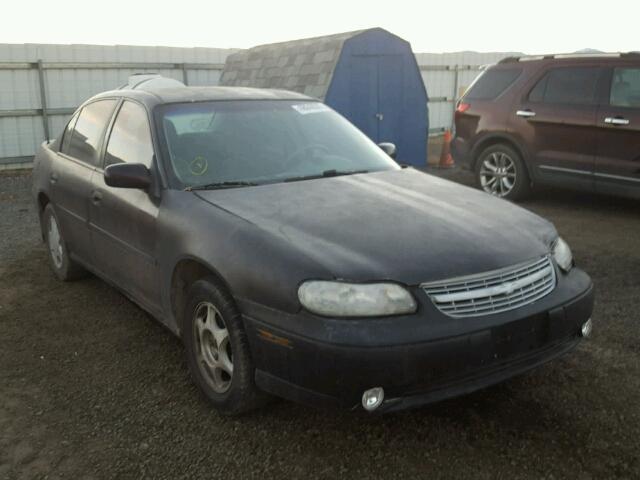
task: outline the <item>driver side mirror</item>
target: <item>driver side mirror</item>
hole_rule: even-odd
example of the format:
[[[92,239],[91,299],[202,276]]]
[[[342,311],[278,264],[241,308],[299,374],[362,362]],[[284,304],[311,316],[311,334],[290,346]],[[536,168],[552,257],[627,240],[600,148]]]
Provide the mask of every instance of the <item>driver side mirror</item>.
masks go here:
[[[106,167],[104,171],[104,180],[106,185],[119,188],[148,189],[151,184],[151,174],[149,170],[145,165],[138,163],[117,163]]]
[[[380,148],[390,157],[395,160],[396,158],[397,149],[395,145],[395,144],[388,142],[383,142],[378,144],[379,148]]]

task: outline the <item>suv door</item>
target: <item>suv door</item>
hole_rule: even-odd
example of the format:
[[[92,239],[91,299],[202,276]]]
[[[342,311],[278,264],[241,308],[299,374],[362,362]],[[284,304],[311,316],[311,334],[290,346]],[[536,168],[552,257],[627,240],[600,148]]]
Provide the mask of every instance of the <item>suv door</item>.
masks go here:
[[[608,70],[609,90],[608,100],[600,107],[597,118],[598,132],[598,150],[595,168],[596,190],[605,193],[635,197],[640,197],[640,66],[620,66]]]
[[[158,304],[159,279],[155,248],[156,244],[156,223],[159,200],[144,190],[112,187],[105,185],[103,173],[97,173],[92,180],[92,202],[90,208],[90,225],[92,243],[97,255],[97,266],[115,283],[151,309]],[[146,109],[134,101],[125,100],[118,111],[107,139],[104,157],[104,167],[118,163],[141,163],[151,169],[154,157],[154,153],[149,123]]]
[[[528,148],[534,175],[539,181],[564,185],[570,182],[576,186],[590,189],[594,187],[593,174],[596,149],[596,123],[598,83],[604,70],[597,66],[556,66],[545,70],[525,89],[525,93],[515,106],[513,125],[515,130],[520,134]]]
[[[97,165],[104,132],[117,102],[116,100],[99,100],[86,105],[70,121],[64,133],[61,148],[56,162],[52,167],[51,175],[53,203],[70,253],[84,263],[91,264],[93,259],[88,226],[91,180]]]

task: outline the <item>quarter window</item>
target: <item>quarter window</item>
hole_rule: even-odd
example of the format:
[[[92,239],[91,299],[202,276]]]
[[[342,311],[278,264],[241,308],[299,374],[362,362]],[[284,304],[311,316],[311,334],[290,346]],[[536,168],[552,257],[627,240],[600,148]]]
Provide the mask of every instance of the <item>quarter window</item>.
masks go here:
[[[631,107],[640,108],[640,69],[636,68],[616,68],[614,70],[610,93],[610,105],[622,107]]]
[[[73,130],[74,127],[79,115],[79,112],[77,112],[68,123],[63,135],[61,147],[60,149],[63,153],[68,154],[68,150]]]
[[[99,161],[99,147],[102,136],[116,104],[116,100],[101,100],[89,104],[82,109],[76,122],[67,151],[67,154],[90,165],[98,165]]]
[[[549,71],[536,85],[531,91],[529,97],[529,101],[557,104],[595,104],[596,88],[600,72],[600,68],[588,67],[580,67],[572,68],[559,68]]]
[[[144,108],[132,102],[125,101],[117,115],[112,131],[109,138],[105,159],[105,167],[113,164],[126,162],[129,163],[141,163],[150,168],[153,156],[153,151],[152,142],[149,125],[146,112]]]
[[[468,100],[491,100],[496,98],[501,94],[517,79],[521,72],[521,69],[491,69],[484,72],[476,79],[464,97]]]

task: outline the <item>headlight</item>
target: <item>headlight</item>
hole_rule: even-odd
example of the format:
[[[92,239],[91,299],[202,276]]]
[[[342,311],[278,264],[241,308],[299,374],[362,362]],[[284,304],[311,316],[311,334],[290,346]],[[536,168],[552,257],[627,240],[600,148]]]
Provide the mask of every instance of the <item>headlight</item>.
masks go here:
[[[411,313],[416,311],[417,306],[413,297],[405,288],[393,283],[357,284],[329,281],[307,281],[300,286],[298,292],[299,300],[304,307],[314,313],[326,316],[345,317],[384,316]]]
[[[566,272],[570,271],[573,265],[573,259],[571,250],[568,244],[559,236],[552,247],[552,253],[556,262],[561,269]]]

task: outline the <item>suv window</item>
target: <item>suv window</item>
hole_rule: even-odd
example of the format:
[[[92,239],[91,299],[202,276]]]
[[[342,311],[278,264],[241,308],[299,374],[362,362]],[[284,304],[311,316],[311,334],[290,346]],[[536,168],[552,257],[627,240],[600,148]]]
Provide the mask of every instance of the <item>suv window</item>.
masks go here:
[[[610,105],[624,107],[640,107],[640,68],[614,68],[610,94]]]
[[[110,118],[117,101],[115,100],[101,100],[89,104],[82,109],[76,122],[67,151],[68,155],[91,165],[97,165],[99,160],[99,149],[100,140]]]
[[[469,100],[490,100],[494,99],[505,91],[518,77],[522,70],[517,67],[512,69],[490,69],[481,74],[473,83],[464,97]]]
[[[535,86],[531,91],[529,95],[529,100],[533,102],[539,102],[559,104],[591,104],[595,103],[596,86],[598,82],[600,71],[599,67],[568,67],[564,68],[556,68],[549,71]]]
[[[125,101],[117,115],[115,122],[108,141],[105,159],[105,167],[113,164],[126,162],[131,163],[141,163],[150,168],[153,156],[153,152],[152,141],[146,111],[143,107],[135,103],[129,101]]]

